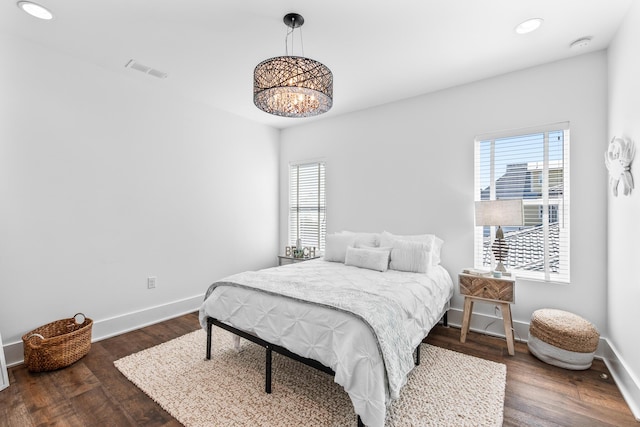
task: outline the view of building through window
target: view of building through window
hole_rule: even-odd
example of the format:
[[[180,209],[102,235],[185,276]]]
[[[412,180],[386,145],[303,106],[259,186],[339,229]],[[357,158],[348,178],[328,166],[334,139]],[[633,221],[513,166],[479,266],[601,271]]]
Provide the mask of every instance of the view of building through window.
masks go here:
[[[521,276],[557,281],[568,281],[569,276],[569,174],[568,147],[569,137],[568,124],[556,128],[512,136],[483,137],[476,140],[476,179],[475,200],[522,199],[524,207],[524,225],[516,227],[502,226],[508,248],[507,259],[502,261],[508,270],[517,272]],[[491,227],[485,226],[476,229],[476,267],[491,267],[493,263],[491,247],[493,240]]]

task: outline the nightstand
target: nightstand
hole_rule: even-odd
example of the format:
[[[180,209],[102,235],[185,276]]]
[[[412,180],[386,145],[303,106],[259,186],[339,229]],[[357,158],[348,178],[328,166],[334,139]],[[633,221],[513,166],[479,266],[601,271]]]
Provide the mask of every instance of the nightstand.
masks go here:
[[[297,258],[290,256],[282,255],[278,255],[279,261],[279,266],[301,262],[302,262],[314,259],[320,258],[320,256],[310,257]]]
[[[496,278],[492,277],[467,274],[459,274],[459,288],[460,294],[465,296],[464,303],[463,320],[460,341],[464,344],[469,329],[471,316],[474,302],[484,302],[497,305],[500,307],[502,314],[508,351],[509,355],[515,355],[514,345],[513,324],[510,304],[515,302],[514,294],[515,290],[515,279],[509,278]]]

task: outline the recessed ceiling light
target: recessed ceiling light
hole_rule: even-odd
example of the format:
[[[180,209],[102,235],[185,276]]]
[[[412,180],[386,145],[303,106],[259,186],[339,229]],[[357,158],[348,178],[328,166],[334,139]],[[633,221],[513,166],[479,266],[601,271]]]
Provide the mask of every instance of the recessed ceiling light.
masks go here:
[[[538,29],[543,23],[543,19],[539,18],[534,18],[525,21],[521,23],[515,27],[515,32],[519,34],[524,34],[532,32]]]
[[[17,4],[21,9],[30,15],[40,19],[46,20],[50,20],[53,18],[53,14],[46,8],[38,4],[28,1],[19,1]]]

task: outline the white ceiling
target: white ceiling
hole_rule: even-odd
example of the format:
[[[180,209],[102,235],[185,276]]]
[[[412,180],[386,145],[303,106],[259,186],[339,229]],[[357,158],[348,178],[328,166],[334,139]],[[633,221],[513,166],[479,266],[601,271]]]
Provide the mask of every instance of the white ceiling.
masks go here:
[[[21,37],[99,66],[160,91],[171,91],[267,125],[282,128],[366,108],[608,47],[632,0],[328,0],[103,0],[35,0],[55,13],[52,21],[40,21],[22,12],[13,0],[5,0],[0,6],[0,31]],[[261,60],[285,54],[285,36],[287,28],[281,20],[287,12],[298,12],[306,19],[302,29],[304,55],[324,63],[334,73],[334,106],[327,114],[314,118],[282,118],[259,111],[252,102],[253,69]],[[168,79],[159,79],[124,67],[130,59],[168,73]],[[522,21],[535,17],[544,18],[544,23],[537,32],[518,36],[513,28]],[[586,36],[594,38],[590,46],[577,50],[569,48],[572,41]]]

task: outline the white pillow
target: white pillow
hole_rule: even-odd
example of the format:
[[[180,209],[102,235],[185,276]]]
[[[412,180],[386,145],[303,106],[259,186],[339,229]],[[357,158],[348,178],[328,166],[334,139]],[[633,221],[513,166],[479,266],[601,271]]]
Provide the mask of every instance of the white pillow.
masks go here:
[[[327,234],[325,244],[324,260],[335,262],[345,262],[347,247],[352,246],[355,240],[355,236],[350,234],[337,234]]]
[[[393,270],[421,273],[426,273],[431,264],[430,252],[426,243],[418,241],[402,240],[394,240],[392,243],[389,268]]]
[[[436,265],[440,264],[441,260],[440,256],[443,243],[443,240],[432,234],[414,235],[395,235],[384,230],[380,237],[380,246],[391,246],[392,240],[415,241],[425,243],[427,246],[427,251],[430,252],[430,265]]]
[[[380,234],[378,233],[354,232],[350,231],[342,231],[338,234],[344,234],[355,235],[356,238],[354,246],[357,247],[376,247],[380,246]]]
[[[345,264],[347,265],[374,270],[382,272],[388,270],[390,252],[388,249],[370,248],[362,248],[348,247],[346,253]]]

